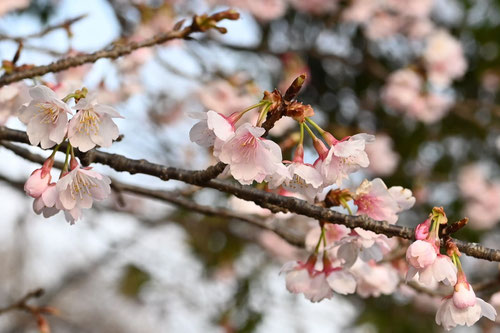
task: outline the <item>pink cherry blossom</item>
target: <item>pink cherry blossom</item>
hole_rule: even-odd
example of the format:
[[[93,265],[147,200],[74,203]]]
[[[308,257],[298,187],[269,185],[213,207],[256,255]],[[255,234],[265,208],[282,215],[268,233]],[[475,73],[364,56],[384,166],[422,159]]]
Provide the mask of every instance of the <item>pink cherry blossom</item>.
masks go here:
[[[460,78],[465,72],[467,68],[466,60],[463,54],[463,50],[461,44],[454,37],[444,30],[437,31],[429,37],[426,48],[423,54],[423,58],[427,68],[429,80],[434,84],[440,86],[446,86],[450,84],[453,79]]]
[[[497,313],[493,306],[481,299],[476,297],[472,288],[465,280],[456,284],[454,294],[444,298],[435,316],[436,323],[443,326],[445,330],[449,330],[459,325],[466,325],[469,327],[474,324],[483,316],[493,321],[495,320]]]
[[[17,82],[0,88],[0,125],[4,125],[11,116],[24,104],[28,103],[30,100],[30,98],[27,85],[23,82]]]
[[[396,223],[398,218],[397,212],[399,212],[399,205],[392,197],[383,181],[379,177],[371,181],[365,179],[357,189],[354,198],[354,203],[358,208],[356,215],[366,215],[376,220],[386,221],[392,224]]]
[[[220,146],[234,134],[235,130],[234,126],[235,122],[235,117],[227,117],[215,111],[210,110],[206,113],[192,114],[190,115],[201,120],[192,127],[189,134],[190,140],[204,147],[211,147],[215,145],[216,140],[221,141],[216,145]],[[232,114],[237,116],[237,113]]]
[[[446,285],[455,285],[457,281],[457,269],[456,267],[448,256],[437,254],[437,256],[433,263],[422,269],[417,269],[410,265],[406,279],[408,280],[416,276],[418,281],[426,286],[430,286],[437,282],[442,282]]]
[[[423,85],[423,81],[420,75],[419,75],[413,70],[407,68],[405,69],[401,69],[394,72],[389,76],[387,83],[382,93],[382,102],[390,108],[399,111],[404,112],[409,109],[409,108],[419,96]]]
[[[285,190],[303,195],[308,201],[313,201],[315,197],[322,188],[323,182],[323,178],[319,172],[315,169],[313,165],[307,164],[303,162],[304,154],[303,144],[300,144],[297,148],[294,154],[294,158],[293,162],[289,164],[287,168],[289,176],[276,177],[274,183],[269,185],[276,187],[276,185],[282,185]]]
[[[265,131],[263,128],[253,126],[249,123],[245,123],[236,130],[234,135],[222,146],[219,158],[222,162],[228,164],[231,175],[242,184],[250,184],[254,181],[261,182],[268,176],[275,174],[277,171],[284,175],[288,172],[282,163],[282,156],[280,146],[272,141],[261,138]]]
[[[396,289],[400,281],[397,271],[391,265],[386,263],[382,264],[377,264],[373,261],[365,262],[361,260],[357,260],[355,264],[351,267],[351,271],[357,279],[357,293],[362,297],[378,297],[383,294],[386,295],[392,294]]]
[[[74,208],[91,208],[94,200],[102,200],[106,198],[110,195],[110,185],[111,181],[108,177],[101,174],[88,168],[80,168],[80,166],[76,166],[75,168],[60,179],[57,183],[56,188],[59,194],[58,198],[63,210],[70,211]],[[74,216],[79,214],[70,214]]]
[[[367,167],[369,164],[369,160],[365,150],[366,144],[374,141],[375,136],[363,133],[348,137],[334,143],[329,150],[320,151],[321,148],[318,148],[316,144],[315,146],[321,156],[315,163],[315,167],[323,177],[323,181],[325,186],[333,184],[341,185],[342,181],[347,178],[348,178],[349,174],[357,171],[361,168]]]
[[[333,296],[333,291],[332,291],[324,273],[318,271],[314,269],[317,259],[313,254],[305,263],[300,262],[289,262],[284,265],[281,270],[281,273],[286,273],[286,287],[289,292],[297,294],[301,293],[312,302],[318,302],[326,298],[328,299]]]
[[[113,122],[112,118],[123,118],[115,109],[109,106],[95,103],[93,95],[79,100],[73,108],[78,111],[70,121],[68,129],[68,135],[70,143],[81,151],[85,152],[93,148],[97,145],[104,147],[110,147],[113,140],[117,139],[119,135],[119,131],[117,125]]]
[[[393,141],[388,135],[384,134],[376,134],[376,140],[371,144],[366,146],[365,150],[368,156],[370,163],[368,167],[368,170],[377,175],[384,176],[392,175],[397,167],[400,157],[393,149]]]
[[[401,18],[384,11],[375,13],[370,19],[365,26],[365,32],[367,37],[373,40],[381,39],[390,37],[397,33],[400,29],[401,25],[403,22]]]
[[[71,112],[68,105],[60,100],[52,90],[45,86],[39,85],[30,89],[29,93],[32,99],[28,106],[22,106],[19,110],[19,119],[27,125],[27,133],[31,144],[36,145],[40,144],[42,148],[49,148],[62,142],[66,134],[66,130],[68,119],[67,114]]]
[[[55,215],[60,211],[55,207],[56,199],[57,201],[58,193],[56,187],[56,183],[50,183],[40,196],[35,199],[33,203],[33,209],[35,213],[39,215],[42,214],[46,218]]]
[[[333,224],[328,223],[324,225],[327,247],[333,246],[335,242],[339,241],[346,236],[352,231],[343,225]],[[319,239],[321,234],[321,228],[318,226],[310,229],[307,234],[305,240],[306,249],[310,251],[314,250]],[[319,250],[323,250],[323,244],[320,244]]]
[[[436,260],[437,256],[437,250],[435,246],[430,241],[424,240],[417,240],[408,247],[406,254],[406,259],[410,265],[417,269],[421,269],[425,268],[430,265]]]
[[[50,173],[44,173],[43,169],[41,168],[35,170],[28,179],[25,184],[24,187],[26,194],[34,198],[39,198],[47,188],[51,180],[51,176]]]
[[[350,235],[342,239],[337,243],[340,245],[337,251],[337,257],[342,260],[344,266],[349,267],[353,265],[358,258],[366,262],[373,261],[378,261],[382,260],[383,256],[391,250],[388,237],[384,235],[375,233],[371,231],[360,228],[354,228]]]
[[[430,13],[434,4],[434,0],[408,0],[404,1],[398,0],[385,0],[386,4],[389,8],[393,10],[404,16],[413,17],[427,17]]]
[[[203,87],[198,94],[201,102],[207,109],[214,110],[224,115],[228,116],[233,113],[243,110],[257,101],[255,97],[241,91],[225,80],[219,80]]]

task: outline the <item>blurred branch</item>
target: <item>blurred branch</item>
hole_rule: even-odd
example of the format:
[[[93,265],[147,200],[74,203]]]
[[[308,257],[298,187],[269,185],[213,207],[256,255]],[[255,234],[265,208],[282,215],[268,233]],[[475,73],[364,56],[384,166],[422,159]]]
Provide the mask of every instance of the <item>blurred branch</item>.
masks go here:
[[[216,13],[210,16],[203,15],[199,16],[194,15],[191,25],[181,29],[182,21],[177,24],[172,31],[156,35],[140,42],[131,42],[124,44],[114,46],[110,49],[101,50],[93,53],[85,54],[80,54],[75,56],[64,58],[47,65],[32,67],[28,69],[16,71],[10,74],[4,74],[0,79],[0,87],[4,86],[10,83],[47,74],[62,71],[66,69],[79,66],[88,63],[92,63],[102,58],[114,59],[131,53],[139,48],[149,47],[175,39],[189,39],[191,34],[197,32],[204,32],[211,29],[216,29],[223,33],[226,32],[224,28],[217,27],[216,23],[225,19],[234,20],[238,18],[239,14],[231,10]]]
[[[358,227],[391,237],[395,236],[407,239],[414,239],[414,229],[397,225],[392,225],[385,221],[377,221],[365,216],[351,216],[342,214],[329,209],[313,205],[305,201],[291,197],[286,197],[247,186],[243,186],[239,184],[210,178],[221,164],[220,162],[216,165],[200,171],[188,170],[165,166],[149,162],[144,159],[138,160],[128,158],[122,155],[102,152],[94,149],[84,153],[76,151],[77,155],[86,166],[92,163],[98,163],[106,165],[120,172],[126,171],[131,174],[143,174],[153,176],[165,181],[176,180],[186,183],[199,186],[213,188],[223,192],[229,193],[248,201],[252,201],[261,206],[268,209],[270,204],[281,209],[330,223],[341,224],[351,228]],[[472,243],[453,239],[461,252],[470,256],[491,261],[500,261],[500,250],[488,248],[476,243]],[[25,132],[11,129],[1,126],[0,131],[0,140],[13,141],[30,144]]]
[[[33,306],[28,304],[28,300],[29,301],[34,298],[39,298],[44,295],[44,290],[40,288],[33,291],[29,292],[19,300],[3,308],[0,308],[0,315],[4,314],[8,312],[19,310],[20,311],[24,311],[32,315],[36,319],[38,328],[41,333],[46,333],[50,332],[50,328],[48,323],[46,319],[41,315],[43,314],[56,315],[60,312],[58,310],[52,307],[42,306]]]
[[[4,34],[0,34],[0,41],[5,40],[12,40],[18,42],[25,41],[23,40],[34,38],[39,38],[44,36],[52,31],[60,29],[64,29],[68,30],[71,25],[79,21],[88,15],[85,14],[72,18],[64,21],[64,22],[57,24],[48,26],[39,32],[23,36],[19,36],[15,37]]]

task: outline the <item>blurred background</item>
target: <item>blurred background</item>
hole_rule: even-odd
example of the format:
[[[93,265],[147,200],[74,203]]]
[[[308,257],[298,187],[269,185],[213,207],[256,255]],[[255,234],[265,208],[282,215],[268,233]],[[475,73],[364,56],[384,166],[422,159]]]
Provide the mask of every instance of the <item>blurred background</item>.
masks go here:
[[[388,186],[400,185],[411,189],[418,202],[412,210],[400,216],[399,224],[413,226],[425,219],[433,206],[443,206],[451,222],[468,215],[470,223],[454,236],[498,249],[500,209],[500,108],[497,104],[500,85],[500,0],[428,0],[150,0],[0,0],[0,55],[6,71],[22,41],[23,47],[16,65],[43,65],[67,55],[94,51],[129,41],[138,41],[171,29],[177,21],[194,15],[233,8],[242,14],[240,20],[220,23],[229,30],[224,36],[215,31],[194,35],[191,41],[176,40],[111,61],[104,60],[0,88],[0,123],[14,129],[26,129],[14,115],[19,106],[27,101],[27,88],[38,82],[51,86],[61,97],[83,86],[98,93],[99,102],[115,106],[125,118],[117,121],[124,139],[105,150],[186,169],[200,169],[214,163],[210,153],[189,141],[189,130],[196,121],[188,114],[212,109],[227,115],[260,101],[264,90],[285,89],[300,73],[309,75],[299,100],[314,107],[316,121],[339,138],[361,132],[376,134],[377,142],[368,148],[371,165],[343,184],[353,189],[365,178],[381,177]],[[392,294],[340,296],[315,304],[287,292],[279,269],[285,261],[305,258],[307,254],[268,231],[227,218],[208,217],[161,202],[116,192],[110,200],[99,203],[74,225],[68,225],[60,214],[47,220],[32,213],[32,200],[23,193],[22,184],[37,166],[0,145],[0,199],[2,210],[0,238],[0,305],[6,305],[38,287],[47,292],[36,304],[47,304],[60,309],[60,315],[47,317],[54,332],[440,332],[433,319],[440,298],[428,296],[401,284]],[[267,212],[222,193],[139,175],[121,174],[97,164],[95,169],[121,181],[154,189],[179,190],[183,196],[197,202],[261,216],[262,220],[281,218],[303,235],[316,223],[300,217],[272,217]],[[37,332],[36,321],[27,313],[12,312],[0,315],[0,332]],[[465,268],[471,282],[498,280],[498,265],[465,257]],[[293,121],[280,120],[271,133],[289,159],[298,128]],[[473,328],[455,329],[459,332],[500,332],[495,323],[482,321]],[[486,300],[498,289],[498,283],[477,293]],[[305,158],[314,159],[309,140]],[[38,148],[22,146],[30,151],[49,156]]]

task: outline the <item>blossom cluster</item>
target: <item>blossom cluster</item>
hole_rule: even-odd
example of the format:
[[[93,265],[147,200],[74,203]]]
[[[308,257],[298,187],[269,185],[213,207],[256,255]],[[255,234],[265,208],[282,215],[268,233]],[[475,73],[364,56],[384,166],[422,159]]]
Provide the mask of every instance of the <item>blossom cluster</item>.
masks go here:
[[[463,76],[467,67],[461,44],[451,35],[444,30],[437,30],[428,34],[426,38],[426,45],[421,56],[421,62],[416,66],[399,69],[391,74],[383,91],[382,100],[387,107],[396,111],[404,113],[411,117],[426,123],[432,123],[438,121],[446,114],[453,104],[453,97],[450,93],[450,88],[452,81]]]
[[[55,215],[58,211],[63,211],[67,221],[73,223],[81,217],[81,209],[91,208],[94,200],[103,200],[109,196],[111,179],[95,171],[90,167],[82,167],[78,162],[74,154],[74,148],[78,148],[83,153],[97,146],[109,147],[119,134],[117,125],[113,122],[112,118],[121,118],[120,114],[112,107],[96,103],[91,96],[87,96],[86,89],[79,90],[60,100],[51,89],[42,85],[29,88],[30,102],[19,109],[19,119],[27,125],[27,132],[29,140],[32,145],[39,145],[44,149],[54,147],[53,152],[40,169],[35,169],[24,185],[25,192],[34,199],[33,208],[36,213],[48,217]],[[64,141],[67,145],[65,162],[57,182],[52,182],[51,171],[55,161],[55,155]],[[67,102],[73,97],[77,103],[71,109]],[[70,120],[68,116],[73,114],[72,109],[76,111]]]
[[[387,187],[381,178],[365,179],[356,189],[342,188],[344,181],[353,173],[369,166],[370,162],[366,149],[375,139],[372,135],[361,133],[338,139],[315,123],[311,118],[314,114],[313,108],[295,101],[284,100],[281,94],[265,92],[262,101],[243,110],[226,115],[213,110],[197,115],[198,121],[189,132],[192,141],[210,150],[215,158],[227,165],[225,173],[244,185],[262,183],[267,190],[283,195],[293,195],[324,207],[337,207],[348,211],[350,215],[360,215],[391,224],[397,223],[400,214],[414,205],[415,201],[411,191],[400,186]],[[449,223],[442,208],[434,208],[428,219],[416,228],[416,240],[406,249],[406,264],[393,265],[381,259],[396,250],[402,244],[385,236],[359,227],[351,228],[319,221],[319,226],[311,230],[306,237],[306,247],[310,254],[305,261],[291,261],[286,263],[280,271],[285,274],[286,287],[290,292],[303,295],[313,303],[333,297],[335,293],[344,295],[356,293],[362,297],[376,296],[395,293],[405,274],[407,279],[431,288],[440,283],[454,287],[454,293],[444,299],[436,314],[436,322],[447,329],[460,325],[473,325],[482,315],[493,320],[496,315],[494,308],[475,296],[460,265],[459,252],[453,242],[447,243],[447,254],[441,253],[440,229]],[[269,129],[268,122],[278,112],[298,123],[300,133],[291,161],[283,160],[281,148],[277,143],[264,137]],[[316,156],[314,163],[305,163],[304,140],[306,132],[311,137]],[[245,211],[266,214],[256,206],[245,206]],[[259,110],[255,117],[247,117],[251,110]],[[280,218],[290,218],[290,213]]]
[[[449,239],[446,244],[447,255],[440,254],[440,239],[439,234],[440,226],[447,225],[448,220],[442,208],[434,208],[432,213],[426,221],[416,227],[416,240],[407,249],[406,256],[409,266],[406,280],[416,277],[424,285],[429,286],[437,282],[441,282],[447,285],[455,286],[452,294],[443,298],[435,317],[437,324],[442,325],[447,331],[458,325],[464,325],[471,326],[484,316],[491,320],[495,320],[497,313],[493,306],[476,297],[472,287],[468,282],[459,259],[460,253],[454,243]]]

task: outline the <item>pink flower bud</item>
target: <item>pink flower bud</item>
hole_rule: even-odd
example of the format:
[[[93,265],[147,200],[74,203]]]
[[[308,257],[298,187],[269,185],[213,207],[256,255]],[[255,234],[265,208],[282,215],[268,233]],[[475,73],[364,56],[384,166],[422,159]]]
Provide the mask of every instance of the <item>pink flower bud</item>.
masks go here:
[[[466,282],[460,282],[456,284],[454,293],[453,294],[453,302],[456,307],[460,309],[464,309],[476,305],[476,297],[474,292],[471,286]]]
[[[417,226],[415,232],[415,236],[417,240],[423,240],[427,238],[429,234],[430,224],[431,220],[429,219],[426,220],[426,221],[422,223]]]
[[[50,183],[51,179],[50,173],[48,173],[42,178],[43,168],[35,170],[28,179],[25,184],[24,187],[25,192],[30,196],[34,198],[38,198],[47,188],[49,183]]]

